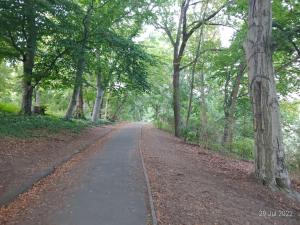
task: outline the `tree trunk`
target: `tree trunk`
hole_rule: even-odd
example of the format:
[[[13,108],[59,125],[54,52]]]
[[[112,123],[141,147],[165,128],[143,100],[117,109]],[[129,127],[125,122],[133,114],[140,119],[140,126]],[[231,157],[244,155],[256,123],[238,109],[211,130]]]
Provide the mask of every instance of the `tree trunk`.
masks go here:
[[[120,114],[124,105],[125,104],[127,99],[127,95],[125,93],[125,95],[122,100],[122,101],[119,102],[114,113],[113,112],[113,116],[110,118],[114,121],[115,121],[120,117],[118,117]]]
[[[101,102],[99,113],[99,119],[102,119],[103,117],[103,113],[101,112],[103,112],[104,104],[104,103],[103,99],[105,95],[105,91],[103,88],[103,92]]]
[[[105,105],[104,118],[107,119],[108,119],[108,106],[110,95],[109,91],[106,95],[105,100]]]
[[[193,94],[194,88],[195,75],[197,63],[199,59],[201,46],[202,39],[203,33],[203,25],[201,28],[199,40],[196,51],[195,58],[195,59],[192,66],[192,74],[190,88],[190,93],[189,98],[188,109],[186,121],[185,127],[188,128],[191,111],[192,105]]]
[[[237,74],[231,93],[229,97],[231,99],[227,100],[225,98],[224,108],[225,122],[222,143],[223,148],[231,150],[231,148],[233,137],[233,129],[235,121],[234,115],[236,108],[237,99],[240,85],[244,72],[245,68],[245,63],[241,62],[238,73]],[[228,104],[225,103],[228,102]]]
[[[205,149],[208,145],[208,140],[207,123],[208,119],[207,118],[207,111],[206,102],[205,97],[206,99],[205,92],[205,82],[204,73],[203,68],[200,74],[200,108],[201,112],[200,123],[200,135],[199,137],[200,141]],[[204,65],[203,66],[204,68]]]
[[[80,87],[82,82],[83,71],[84,73],[85,61],[84,54],[85,50],[81,50],[82,54],[79,55],[76,74],[75,81],[72,94],[67,111],[65,117],[65,119],[71,119],[73,115],[74,110],[76,105],[76,101],[80,91]]]
[[[33,89],[34,89],[31,83],[31,79],[30,77],[24,74],[24,76],[22,79],[22,92],[23,92],[22,96],[22,100],[21,113],[25,115],[31,115],[32,111],[32,103]]]
[[[93,5],[91,4],[88,9],[85,17],[83,21],[83,37],[81,47],[78,56],[76,73],[74,85],[72,94],[68,107],[65,117],[67,120],[72,118],[74,110],[75,109],[77,96],[79,95],[80,87],[82,83],[82,79],[85,67],[86,43],[87,45],[88,39],[88,34],[89,30],[90,18],[92,13]]]
[[[268,185],[286,188],[290,188],[290,182],[285,162],[283,140],[280,119],[280,112],[274,76],[274,72],[272,60],[271,43],[272,19],[272,13],[271,0],[257,1],[259,0],[249,0],[248,33],[245,45],[248,67],[249,82],[250,96],[252,103],[255,137],[255,172],[258,178]]]
[[[35,106],[36,106],[40,107],[41,105],[41,95],[39,89],[39,88],[37,85],[34,90],[35,90]]]
[[[225,114],[224,122],[225,122],[224,126],[223,137],[222,142],[223,150],[227,150],[225,149],[231,150],[231,148],[233,137],[233,128],[234,118],[232,114],[230,112],[226,111]]]
[[[92,118],[92,122],[97,122],[97,121],[99,117],[99,113],[101,109],[102,101],[103,96],[104,92],[103,88],[101,86],[101,76],[100,71],[97,75],[97,93],[95,102],[93,110]]]
[[[159,122],[159,118],[160,120],[159,115],[160,107],[157,103],[156,105],[155,103],[154,108],[155,113],[154,117],[156,122]]]
[[[180,138],[181,132],[181,125],[180,106],[180,82],[179,78],[180,72],[180,65],[179,61],[175,60],[174,59],[173,68],[173,103],[174,121],[175,136]]]
[[[75,118],[78,119],[83,119],[85,118],[84,113],[84,107],[83,92],[83,88],[81,84],[77,98],[76,109],[74,115]]]
[[[28,1],[24,3],[24,9],[26,12],[27,30],[28,34],[26,50],[25,54],[23,57],[23,68],[22,89],[22,93],[23,91],[22,98],[21,113],[25,115],[31,115],[32,111],[32,102],[33,90],[34,88],[32,84],[33,74],[33,70],[35,57],[37,44],[37,29],[35,23],[35,19],[36,15],[34,7],[34,3],[32,1]]]

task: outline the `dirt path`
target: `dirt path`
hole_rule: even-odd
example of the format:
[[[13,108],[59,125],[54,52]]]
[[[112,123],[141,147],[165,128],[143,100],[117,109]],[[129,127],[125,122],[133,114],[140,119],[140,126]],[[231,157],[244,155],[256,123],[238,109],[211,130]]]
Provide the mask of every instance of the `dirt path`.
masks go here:
[[[216,153],[202,150],[198,147],[185,144],[181,141],[166,133],[149,126],[143,127],[142,138],[142,145],[146,166],[148,170],[158,219],[160,225],[203,225],[218,224],[222,225],[231,224],[253,225],[268,224],[280,224],[284,225],[291,224],[300,225],[300,204],[278,193],[273,193],[267,188],[256,182],[251,173],[253,165],[249,162],[230,159]]]
[[[129,124],[110,134],[106,139],[96,143],[92,146],[83,152],[78,154],[69,161],[59,168],[51,175],[35,185],[33,189],[22,195],[7,207],[0,209],[0,224],[11,225],[11,224],[28,225],[136,225],[145,225],[149,223],[149,218],[147,206],[147,200],[145,180],[138,148],[138,140],[140,136],[141,124]]]

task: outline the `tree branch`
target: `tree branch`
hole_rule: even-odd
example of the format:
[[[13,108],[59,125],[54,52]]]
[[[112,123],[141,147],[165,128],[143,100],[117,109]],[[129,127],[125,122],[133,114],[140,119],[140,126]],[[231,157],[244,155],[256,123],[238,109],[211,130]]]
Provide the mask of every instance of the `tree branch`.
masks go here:
[[[215,52],[219,51],[223,51],[226,49],[206,49],[204,50],[199,52],[198,56],[196,56],[194,60],[185,65],[180,68],[180,70],[182,70],[190,66],[197,61],[200,56],[201,55],[205,53],[206,52],[210,51]]]
[[[234,1],[228,1],[215,11],[209,15],[205,18],[200,20],[201,21],[197,21],[193,22],[194,26],[193,25],[189,32],[187,32],[187,36],[189,37],[200,27],[207,22],[213,18],[223,9],[228,5],[232,3]]]

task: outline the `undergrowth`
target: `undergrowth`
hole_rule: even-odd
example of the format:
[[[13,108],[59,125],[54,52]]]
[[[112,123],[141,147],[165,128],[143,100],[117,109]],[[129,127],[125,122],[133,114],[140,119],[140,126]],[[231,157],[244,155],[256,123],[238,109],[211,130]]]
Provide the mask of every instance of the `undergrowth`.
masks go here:
[[[74,133],[78,133],[84,129],[89,127],[105,125],[111,122],[104,120],[100,120],[96,123],[92,123],[87,120],[65,120],[59,117],[51,116],[50,115],[44,116],[35,115],[33,116],[24,116],[16,114],[10,113],[6,113],[0,112],[0,137],[9,137],[24,138],[44,136],[48,134],[61,132],[68,131]]]

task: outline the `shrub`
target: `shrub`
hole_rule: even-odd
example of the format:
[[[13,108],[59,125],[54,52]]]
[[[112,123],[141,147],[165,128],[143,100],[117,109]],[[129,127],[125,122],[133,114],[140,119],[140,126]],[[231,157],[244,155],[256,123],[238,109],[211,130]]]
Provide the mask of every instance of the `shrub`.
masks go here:
[[[253,154],[254,140],[250,138],[241,137],[237,137],[233,142],[232,147],[231,145],[232,151],[232,152],[240,156],[244,159],[245,159],[249,160],[254,158]]]
[[[0,103],[0,112],[7,113],[15,113],[15,114],[19,112],[20,110],[20,109],[17,105],[10,103]]]

